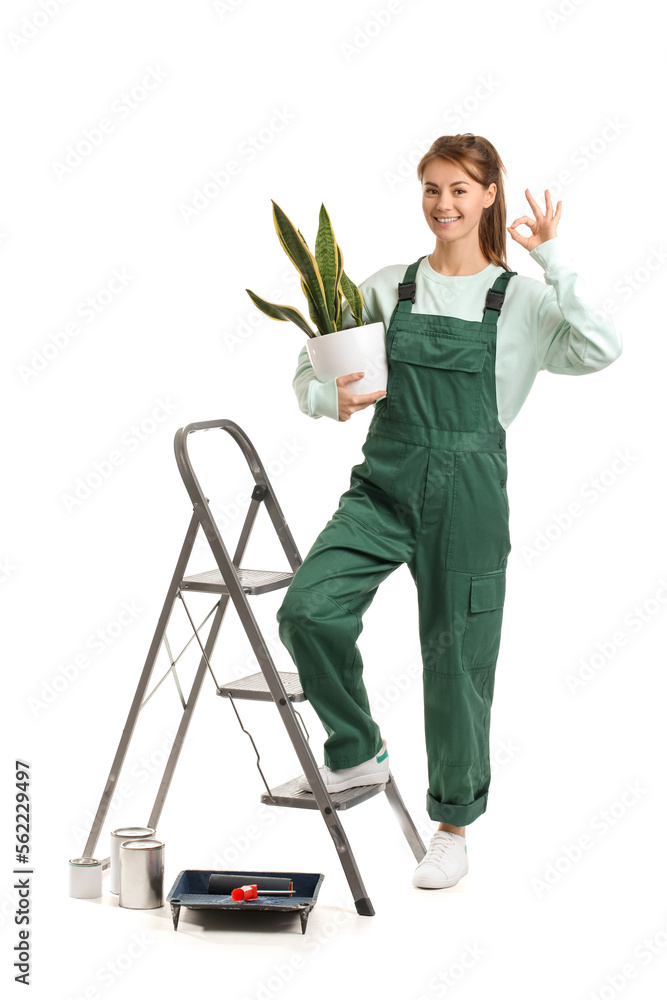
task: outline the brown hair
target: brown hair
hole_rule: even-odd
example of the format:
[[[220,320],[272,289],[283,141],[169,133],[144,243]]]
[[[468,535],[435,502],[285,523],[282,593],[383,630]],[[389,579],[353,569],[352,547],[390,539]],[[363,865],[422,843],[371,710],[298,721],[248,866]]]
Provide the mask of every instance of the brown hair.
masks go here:
[[[494,203],[484,209],[479,224],[479,240],[481,253],[491,262],[509,270],[506,258],[506,209],[504,185],[502,175],[507,173],[503,163],[494,146],[484,137],[467,133],[463,134],[441,136],[434,141],[417,166],[418,177],[421,183],[425,167],[436,158],[456,163],[477,182],[486,188],[494,182],[497,186]]]

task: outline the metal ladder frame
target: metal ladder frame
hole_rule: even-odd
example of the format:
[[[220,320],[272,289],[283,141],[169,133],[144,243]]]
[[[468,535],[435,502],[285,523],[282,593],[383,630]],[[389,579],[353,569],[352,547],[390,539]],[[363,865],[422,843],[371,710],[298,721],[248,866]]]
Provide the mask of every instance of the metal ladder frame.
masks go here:
[[[306,699],[298,682],[298,673],[278,672],[248,602],[248,596],[288,586],[302,559],[254,445],[240,426],[228,418],[187,424],[175,433],[174,448],[178,467],[193,505],[193,513],[100,802],[82,855],[92,857],[121,771],[142,703],[174,606],[185,589],[221,595],[204,645],[188,612],[202,654],[147,825],[156,829],[158,822],[226,610],[230,596],[239,615],[261,669],[259,673],[218,687],[216,693],[230,699],[243,730],[233,697],[275,701],[312,792],[302,792],[294,779],[270,791],[259,765],[259,753],[247,729],[257,755],[257,764],[268,792],[260,798],[268,804],[319,809],[335,845],[359,914],[371,916],[375,912],[368,896],[347,837],[337,813],[384,790],[417,862],[423,858],[427,850],[406,808],[390,770],[386,784],[360,786],[341,792],[329,794],[292,702]],[[193,468],[187,448],[187,439],[191,433],[219,428],[229,433],[242,450],[256,483],[234,555],[231,559]],[[264,502],[292,571],[255,571],[239,567],[261,502]],[[200,526],[204,530],[218,569],[186,578],[185,573]],[[104,869],[110,865],[109,857],[102,861]]]

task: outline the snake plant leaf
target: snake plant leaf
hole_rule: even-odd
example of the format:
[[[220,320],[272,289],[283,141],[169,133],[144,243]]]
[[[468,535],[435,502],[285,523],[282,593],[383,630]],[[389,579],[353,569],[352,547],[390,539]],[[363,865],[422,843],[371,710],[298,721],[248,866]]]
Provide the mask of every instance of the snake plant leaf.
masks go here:
[[[272,198],[274,223],[281,245],[305,282],[308,284],[318,319],[316,326],[321,333],[331,332],[333,328],[333,322],[327,309],[325,293],[321,275],[315,258],[294,226],[287,216]]]
[[[337,253],[337,269],[335,290],[334,315],[336,329],[340,330],[342,327],[343,316],[342,311],[342,294],[341,281],[344,268],[344,263],[342,249],[336,243]]]
[[[312,321],[317,327],[319,319],[319,314],[307,284],[302,277],[301,280],[301,287],[308,303],[310,317]],[[301,231],[297,229],[298,234],[306,246],[308,245],[306,240]],[[323,334],[325,331],[321,331]]]
[[[350,306],[352,314],[356,321],[357,325],[363,325],[363,297],[359,289],[350,280],[343,271],[341,279],[341,287],[344,295]]]
[[[338,275],[338,248],[335,238],[330,218],[322,202],[319,215],[319,223],[315,246],[315,257],[323,282],[326,303],[329,316],[333,318],[335,327],[335,310],[336,286]]]
[[[269,302],[263,299],[248,289],[246,290],[254,304],[264,313],[272,319],[283,321],[291,321],[310,337],[316,336],[304,317],[298,310],[292,307]]]
[[[300,283],[303,292],[307,300],[310,318],[317,328],[319,334],[324,334],[331,331],[323,330],[319,327],[319,314],[318,309],[311,292],[306,282],[302,277]]]
[[[300,279],[302,290],[307,300],[311,319],[317,327],[318,319],[318,312],[307,284],[306,283],[303,278]],[[298,234],[306,246],[308,246],[307,241],[299,229],[297,229]]]

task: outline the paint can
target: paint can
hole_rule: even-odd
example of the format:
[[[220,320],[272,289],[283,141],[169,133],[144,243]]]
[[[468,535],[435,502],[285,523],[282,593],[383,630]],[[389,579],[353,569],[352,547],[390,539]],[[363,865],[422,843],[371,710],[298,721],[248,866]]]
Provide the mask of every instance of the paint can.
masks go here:
[[[119,854],[120,866],[119,889],[119,905],[128,908],[149,909],[164,906],[164,843],[155,839],[143,838],[123,841],[120,845]]]
[[[115,894],[119,894],[119,848],[121,843],[126,840],[134,839],[153,838],[156,832],[154,828],[135,826],[126,826],[112,831],[110,839],[110,891]]]
[[[96,898],[102,896],[102,861],[89,857],[82,857],[69,860],[69,896],[76,898]]]

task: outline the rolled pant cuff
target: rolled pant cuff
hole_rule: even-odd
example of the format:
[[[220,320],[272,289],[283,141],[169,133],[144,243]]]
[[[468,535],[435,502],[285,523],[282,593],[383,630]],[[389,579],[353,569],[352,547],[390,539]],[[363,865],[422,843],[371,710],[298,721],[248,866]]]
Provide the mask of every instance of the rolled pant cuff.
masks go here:
[[[450,824],[456,826],[463,827],[471,823],[486,811],[488,792],[481,796],[472,803],[468,805],[448,804],[439,802],[427,791],[426,802],[426,807],[429,817],[433,820]]]

